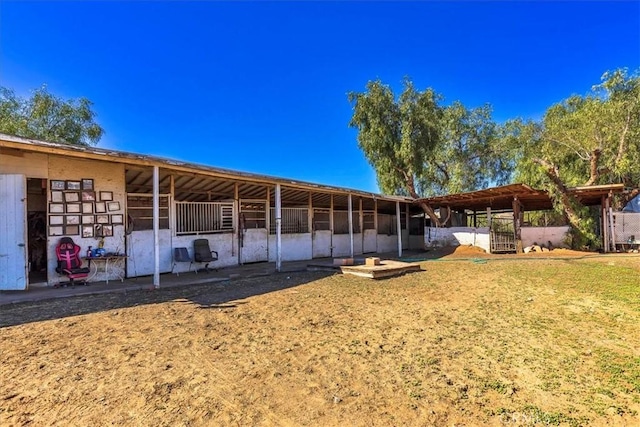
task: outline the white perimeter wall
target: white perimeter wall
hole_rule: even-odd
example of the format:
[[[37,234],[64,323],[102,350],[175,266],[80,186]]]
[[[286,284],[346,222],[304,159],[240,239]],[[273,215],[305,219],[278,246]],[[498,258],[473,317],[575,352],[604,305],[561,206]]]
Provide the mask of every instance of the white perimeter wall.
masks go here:
[[[549,240],[554,247],[566,247],[564,240],[566,234],[569,230],[569,226],[556,226],[554,227],[521,227],[521,235],[523,247],[532,246],[535,242],[539,245],[547,245]]]
[[[471,245],[479,247],[490,253],[490,243],[489,228],[485,227],[478,228],[468,227],[434,228],[428,226],[425,230],[425,237],[424,241],[426,247],[433,247]],[[535,241],[538,244],[546,244],[549,240],[554,247],[565,247],[564,237],[570,227],[566,226],[560,226],[558,227],[522,227],[521,232],[522,242],[524,247],[532,245]]]
[[[426,227],[424,239],[425,243],[425,247],[439,247],[448,246],[471,245],[479,247],[488,252],[490,251],[490,246],[489,231],[488,227],[481,227],[477,228],[469,227],[456,227],[444,228]]]

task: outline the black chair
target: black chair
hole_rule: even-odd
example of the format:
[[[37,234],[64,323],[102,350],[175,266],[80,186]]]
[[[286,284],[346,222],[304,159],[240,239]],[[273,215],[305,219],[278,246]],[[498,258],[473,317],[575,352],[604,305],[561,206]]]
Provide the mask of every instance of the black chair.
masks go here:
[[[194,261],[200,263],[205,263],[204,269],[208,272],[210,271],[209,267],[209,263],[213,262],[218,260],[218,252],[210,250],[209,243],[207,239],[196,239],[194,242]],[[216,267],[215,271],[219,270]]]
[[[89,274],[90,269],[86,267],[82,267],[82,261],[79,255],[81,249],[70,237],[62,237],[56,247],[56,254],[58,264],[56,268],[56,272],[69,278],[69,282],[61,282],[53,286],[55,287],[70,286],[75,286],[75,280],[79,279],[83,281],[81,283],[86,285],[86,280]]]
[[[189,262],[189,268],[188,272],[190,272],[191,267],[193,263],[193,261],[188,252],[188,249],[185,247],[174,248],[173,258],[172,273],[179,262],[185,262],[183,263]],[[179,276],[179,272],[175,273]],[[197,268],[195,271],[197,275]]]

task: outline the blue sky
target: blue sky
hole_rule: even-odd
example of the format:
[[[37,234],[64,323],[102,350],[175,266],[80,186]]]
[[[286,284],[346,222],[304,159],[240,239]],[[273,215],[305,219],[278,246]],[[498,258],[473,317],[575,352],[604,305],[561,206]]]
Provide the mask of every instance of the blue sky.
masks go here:
[[[0,83],[24,96],[45,83],[51,92],[64,98],[86,97],[91,99],[106,134],[99,146],[175,158],[209,165],[377,192],[375,174],[356,145],[356,131],[348,127],[352,109],[346,98],[349,91],[363,91],[368,80],[380,79],[399,91],[403,77],[409,75],[420,90],[431,86],[449,102],[460,99],[468,108],[490,103],[498,122],[512,117],[539,118],[550,105],[575,93],[586,93],[605,71],[621,67],[640,67],[640,1],[580,2],[364,2],[229,2],[207,1],[188,2],[116,1],[98,2],[0,1]]]

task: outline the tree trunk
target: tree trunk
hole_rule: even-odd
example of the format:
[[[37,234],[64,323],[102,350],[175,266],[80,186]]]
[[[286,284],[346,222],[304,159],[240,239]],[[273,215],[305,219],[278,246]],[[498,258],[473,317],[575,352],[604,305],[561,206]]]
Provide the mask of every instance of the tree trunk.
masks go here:
[[[578,230],[581,230],[581,219],[577,211],[576,206],[581,206],[578,200],[570,194],[567,188],[559,176],[557,166],[554,165],[542,159],[534,159],[533,161],[543,167],[545,173],[559,193],[559,200],[562,206],[566,216],[571,226]]]
[[[425,202],[418,202],[418,204],[431,220],[432,224],[435,224],[436,227],[442,227],[443,223],[437,215],[431,206]],[[408,191],[411,197],[415,199],[419,199],[422,197],[417,194],[413,177],[405,173],[403,173],[405,177]]]

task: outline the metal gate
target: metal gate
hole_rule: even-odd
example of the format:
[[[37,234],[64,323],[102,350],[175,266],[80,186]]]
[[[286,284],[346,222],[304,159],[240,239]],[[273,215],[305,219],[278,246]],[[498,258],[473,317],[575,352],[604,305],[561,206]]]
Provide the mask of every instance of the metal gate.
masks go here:
[[[491,219],[490,234],[490,253],[501,253],[516,252],[515,230],[513,218],[505,218],[495,217]]]

